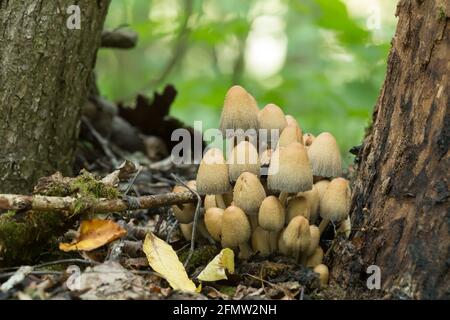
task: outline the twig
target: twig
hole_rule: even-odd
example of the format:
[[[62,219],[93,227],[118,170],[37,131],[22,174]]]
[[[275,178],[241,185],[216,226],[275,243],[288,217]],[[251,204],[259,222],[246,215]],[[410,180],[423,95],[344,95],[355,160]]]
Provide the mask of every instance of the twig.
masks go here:
[[[36,269],[52,265],[70,263],[90,264],[100,264],[99,262],[91,260],[77,259],[73,258],[71,259],[64,259],[52,261],[33,266],[33,269]],[[0,268],[0,272],[10,270],[16,270],[20,268],[22,266],[18,266],[14,267]]]
[[[195,212],[194,217],[192,232],[191,240],[191,244],[188,256],[187,257],[184,264],[185,268],[187,266],[192,256],[195,249],[196,228],[200,212],[201,202],[201,198],[199,194],[194,190],[192,189],[184,182],[174,174],[172,172],[171,176],[177,181],[187,188],[191,193],[197,197],[197,203]]]
[[[102,213],[119,212],[130,210],[147,209],[186,203],[194,203],[196,200],[196,196],[190,192],[186,192],[158,194],[139,197],[127,197],[127,199],[88,199],[68,197],[57,197],[37,195],[30,196],[26,195],[0,194],[0,209],[7,210],[24,210],[47,211],[60,211],[73,213],[90,212]],[[84,209],[80,211],[80,203]]]
[[[117,159],[111,150],[108,145],[108,141],[97,131],[86,117],[82,116],[82,120],[85,125],[86,125],[93,135],[97,140],[101,146],[106,155],[110,158],[112,163],[114,167],[118,167],[119,163]]]
[[[134,184],[136,180],[142,169],[142,168],[143,167],[139,166],[137,171],[129,183],[129,184],[125,192],[124,191],[124,195],[127,195],[130,190]]]

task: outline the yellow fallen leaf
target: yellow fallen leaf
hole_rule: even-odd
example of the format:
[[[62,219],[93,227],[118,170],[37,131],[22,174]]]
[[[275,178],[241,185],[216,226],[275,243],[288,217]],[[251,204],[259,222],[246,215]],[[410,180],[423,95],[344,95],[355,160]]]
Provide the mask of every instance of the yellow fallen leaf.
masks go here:
[[[198,279],[202,281],[215,281],[224,279],[228,279],[225,271],[228,270],[229,273],[234,273],[234,253],[230,248],[226,248],[221,250],[221,252],[207,265],[203,271],[199,274]]]
[[[110,220],[93,219],[95,220],[85,220],[81,222],[79,237],[72,243],[60,243],[59,246],[60,250],[67,252],[76,250],[81,251],[90,251],[98,248],[123,236],[126,234],[126,230],[121,227],[116,223]]]
[[[163,277],[167,280],[173,289],[188,292],[197,292],[196,287],[193,281],[188,276],[184,267],[181,262],[180,262],[176,253],[171,246],[164,241],[160,239],[150,232],[146,237],[143,246],[143,250],[147,257],[150,266]]]

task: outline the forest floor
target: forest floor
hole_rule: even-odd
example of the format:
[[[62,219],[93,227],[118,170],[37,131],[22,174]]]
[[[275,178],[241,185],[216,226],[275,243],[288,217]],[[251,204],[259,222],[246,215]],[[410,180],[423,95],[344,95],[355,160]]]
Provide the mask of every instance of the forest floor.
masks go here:
[[[188,276],[198,285],[197,276],[221,250],[220,245],[205,238],[198,237],[193,252],[188,240],[183,235],[170,206],[153,209],[134,210],[104,214],[86,214],[77,216],[60,234],[55,230],[44,249],[32,252],[32,257],[21,266],[0,269],[0,299],[233,299],[277,299],[292,300],[315,299],[361,299],[374,297],[360,290],[348,292],[333,280],[326,288],[320,288],[318,275],[310,269],[296,263],[293,259],[276,254],[264,258],[254,254],[245,260],[235,259],[235,269],[233,274],[227,273],[227,279],[203,283],[199,293],[183,293],[173,289],[165,279],[151,269],[143,247],[145,236],[150,232],[170,245],[182,263],[189,262],[184,266]],[[79,177],[86,180],[93,179],[98,183],[104,183],[116,173],[116,182],[120,197],[128,196],[137,197],[170,192],[179,181],[188,181],[196,178],[197,165],[173,165],[167,150],[171,149],[170,133],[176,126],[185,127],[180,121],[167,116],[173,91],[167,87],[163,95],[156,95],[152,101],[144,97],[138,97],[134,111],[128,110],[124,112],[108,102],[92,99],[90,109],[84,112],[77,156],[74,172],[82,172]],[[97,219],[106,219],[114,222],[114,226],[124,231],[112,237],[98,248],[87,250],[59,250],[80,240],[80,226],[82,221],[93,221]],[[46,195],[65,179],[57,174],[41,180],[35,188],[36,192]],[[322,248],[343,248],[350,243],[342,237],[334,238],[333,229],[329,228],[330,237],[325,236],[321,241]],[[109,116],[111,107],[114,111],[105,126],[115,127],[111,123],[118,116],[122,125],[117,127],[115,132],[104,133],[105,124],[103,120]],[[117,179],[117,168],[124,163],[121,168],[132,166],[131,171]],[[325,261],[332,261],[332,249],[325,256]],[[142,119],[152,119],[150,123],[138,122]],[[102,230],[92,230],[98,235]]]

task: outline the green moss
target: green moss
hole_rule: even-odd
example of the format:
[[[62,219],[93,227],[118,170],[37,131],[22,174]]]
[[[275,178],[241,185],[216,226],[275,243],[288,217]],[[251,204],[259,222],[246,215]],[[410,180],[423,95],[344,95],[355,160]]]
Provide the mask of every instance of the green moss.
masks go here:
[[[236,292],[236,287],[230,286],[222,286],[218,288],[220,292],[231,297],[235,296]]]
[[[120,196],[120,192],[116,188],[106,185],[99,180],[92,174],[86,171],[87,170],[82,170],[79,176],[74,179],[71,183],[72,190],[78,193],[82,196],[92,196],[96,198],[100,198],[115,199]]]
[[[66,229],[74,221],[60,212],[40,212],[30,211],[26,213],[17,214],[12,210],[0,216],[0,265],[14,265],[26,263],[30,263],[48,249],[56,249],[56,242],[51,240]]]

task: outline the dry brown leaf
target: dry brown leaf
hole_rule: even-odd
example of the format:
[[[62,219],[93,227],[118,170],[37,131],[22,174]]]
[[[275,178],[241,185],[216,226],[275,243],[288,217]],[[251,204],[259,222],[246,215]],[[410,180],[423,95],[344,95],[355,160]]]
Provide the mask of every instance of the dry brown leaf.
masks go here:
[[[126,234],[126,230],[121,227],[116,223],[110,220],[93,219],[95,220],[86,220],[81,222],[80,230],[78,238],[73,243],[59,243],[59,249],[66,252],[71,251],[90,251],[98,248],[123,236]]]

